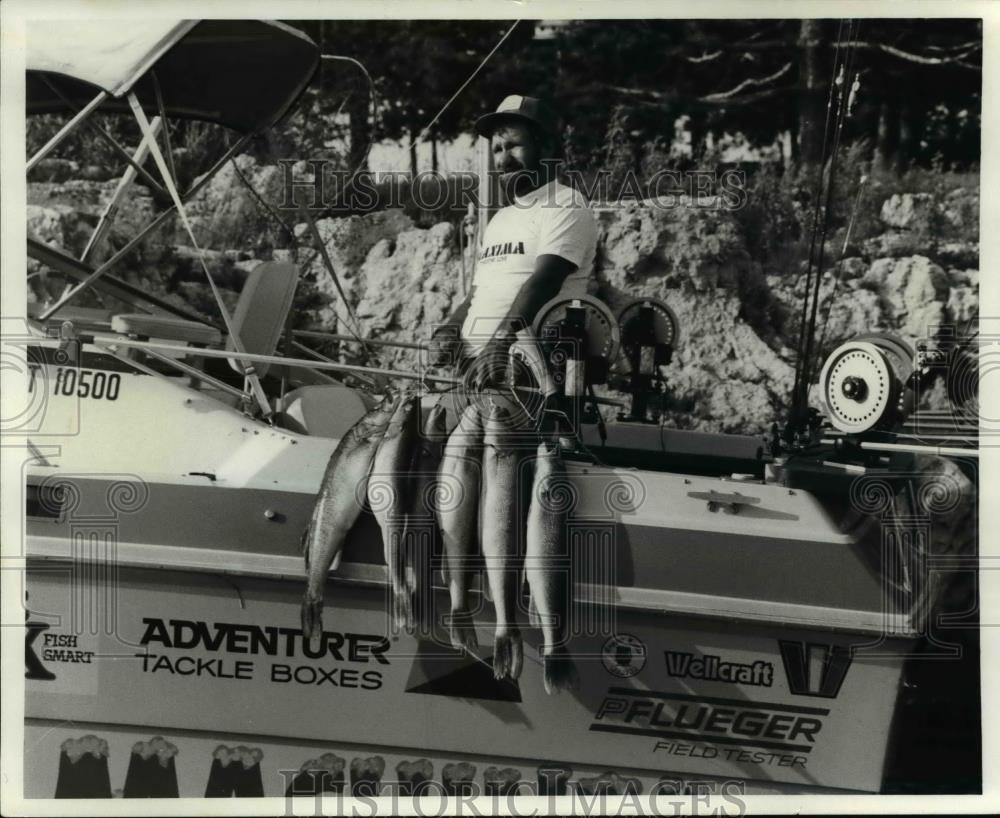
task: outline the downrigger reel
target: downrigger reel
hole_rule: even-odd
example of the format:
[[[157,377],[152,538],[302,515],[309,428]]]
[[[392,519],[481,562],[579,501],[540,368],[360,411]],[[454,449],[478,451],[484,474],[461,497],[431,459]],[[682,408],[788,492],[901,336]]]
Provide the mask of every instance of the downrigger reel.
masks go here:
[[[874,432],[893,432],[898,430],[913,411],[915,393],[913,380],[915,352],[904,340],[890,334],[867,334],[843,343],[828,356],[822,369],[819,381],[828,418],[834,429],[847,435],[864,436]]]

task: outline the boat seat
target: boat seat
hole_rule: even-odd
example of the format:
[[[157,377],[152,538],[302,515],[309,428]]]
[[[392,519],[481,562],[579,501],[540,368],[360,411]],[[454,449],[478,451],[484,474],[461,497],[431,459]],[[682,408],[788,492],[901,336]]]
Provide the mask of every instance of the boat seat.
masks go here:
[[[245,354],[273,355],[288,319],[298,280],[298,269],[294,263],[267,261],[259,264],[252,270],[242,290],[231,322],[233,332],[238,336]],[[260,377],[265,377],[272,364],[254,363],[254,369]],[[230,366],[238,373],[243,374],[244,368],[238,360],[229,359]],[[226,350],[235,351],[233,340],[229,338],[226,345]]]
[[[282,403],[282,411],[303,427],[309,435],[313,436],[339,439],[369,410],[370,406],[357,391],[344,385],[305,385],[287,393]]]
[[[195,346],[208,346],[221,344],[222,336],[217,329],[206,324],[166,315],[153,315],[142,313],[117,314],[111,318],[111,329],[117,333],[133,336],[185,342]]]
[[[67,305],[60,309],[50,320],[57,322],[68,321],[72,323],[76,332],[107,333],[112,331],[112,323],[113,313],[108,310]],[[47,307],[47,305],[39,302],[29,302],[26,311],[29,318],[37,320]]]

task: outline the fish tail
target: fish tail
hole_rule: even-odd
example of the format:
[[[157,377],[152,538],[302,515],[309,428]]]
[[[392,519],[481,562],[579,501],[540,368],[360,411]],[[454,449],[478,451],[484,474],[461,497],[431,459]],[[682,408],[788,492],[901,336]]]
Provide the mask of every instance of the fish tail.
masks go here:
[[[431,598],[423,589],[419,589],[409,594],[409,604],[415,626],[421,636],[427,638],[431,636],[433,632],[434,615],[431,609]]]
[[[523,645],[520,633],[514,630],[496,634],[495,638],[493,663],[495,678],[499,680],[506,678],[515,680],[519,677],[523,663]]]
[[[542,618],[537,605],[535,595],[532,593],[529,598],[528,613],[529,622],[532,627],[542,627]]]
[[[450,625],[450,640],[453,647],[471,653],[479,647],[473,619],[471,613],[464,611],[452,611]]]
[[[556,648],[543,654],[543,678],[546,692],[551,695],[562,690],[577,689],[579,685],[579,675],[573,658],[565,648]]]
[[[396,628],[412,633],[414,629],[413,616],[413,612],[409,593],[403,588],[394,588],[392,593],[393,617]]]
[[[303,634],[307,640],[322,635],[322,618],[323,600],[322,596],[317,598],[312,596],[307,593],[303,600],[301,610],[301,622]]]

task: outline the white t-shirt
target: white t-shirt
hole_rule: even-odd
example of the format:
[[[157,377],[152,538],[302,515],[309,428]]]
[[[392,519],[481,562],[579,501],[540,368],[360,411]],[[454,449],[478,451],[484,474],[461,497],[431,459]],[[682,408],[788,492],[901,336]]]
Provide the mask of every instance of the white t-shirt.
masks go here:
[[[476,354],[492,336],[512,305],[521,287],[534,271],[536,258],[541,255],[556,255],[576,265],[577,269],[566,278],[559,293],[568,297],[586,295],[588,282],[593,273],[597,234],[596,220],[583,195],[569,186],[554,181],[515,199],[515,203],[498,211],[487,226],[478,250],[473,283],[475,290],[461,333],[471,354]]]

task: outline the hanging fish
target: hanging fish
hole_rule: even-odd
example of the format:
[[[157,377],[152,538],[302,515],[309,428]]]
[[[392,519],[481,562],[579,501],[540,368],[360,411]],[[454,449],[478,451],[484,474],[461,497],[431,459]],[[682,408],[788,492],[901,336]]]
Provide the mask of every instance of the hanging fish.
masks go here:
[[[516,445],[510,412],[494,404],[485,426],[484,437],[480,523],[482,546],[488,582],[496,614],[496,625],[493,663],[495,679],[518,679],[523,663],[523,648],[521,636],[515,617],[522,567],[521,547],[525,523],[521,500],[523,453]]]
[[[395,625],[410,631],[414,627],[410,596],[405,577],[405,546],[407,515],[410,505],[410,472],[419,435],[420,409],[419,398],[414,392],[402,399],[396,407],[375,454],[370,478],[367,484],[367,494],[370,507],[382,531],[384,552],[390,585],[392,616]]]
[[[578,687],[579,679],[575,664],[567,649],[570,582],[566,533],[567,515],[573,489],[567,480],[558,446],[543,442],[538,445],[534,479],[527,521],[525,571],[531,594],[531,611],[537,614],[532,623],[541,626],[544,638],[542,653],[544,685],[548,694]]]
[[[429,631],[433,622],[432,603],[432,560],[441,550],[441,538],[436,514],[437,476],[447,438],[445,406],[439,403],[431,408],[413,454],[411,481],[408,491],[409,500],[404,559],[406,587],[410,596],[410,605],[415,620],[425,633]]]
[[[387,395],[383,401],[359,420],[339,441],[328,462],[310,522],[303,536],[303,542],[308,580],[301,611],[302,630],[307,639],[322,634],[322,611],[325,586],[329,569],[338,567],[347,534],[362,511],[366,485],[377,448],[387,427],[396,404],[395,398]]]
[[[451,604],[450,637],[453,647],[471,652],[478,646],[469,600],[470,585],[475,571],[474,564],[479,555],[479,509],[481,485],[483,425],[479,407],[473,402],[467,407],[447,441],[439,472],[439,494],[437,509],[443,544],[445,573]]]

